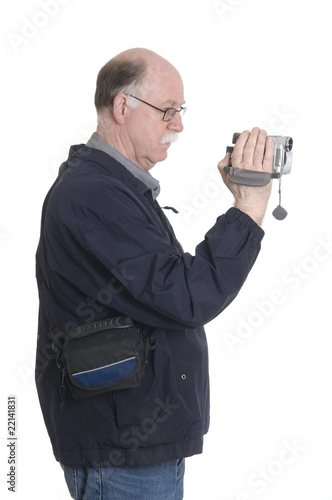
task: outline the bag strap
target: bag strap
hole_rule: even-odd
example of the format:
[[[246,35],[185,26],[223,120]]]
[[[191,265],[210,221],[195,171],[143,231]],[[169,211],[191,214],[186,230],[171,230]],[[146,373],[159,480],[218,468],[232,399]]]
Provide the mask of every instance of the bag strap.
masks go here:
[[[57,178],[49,190],[44,201],[42,209],[40,237],[36,254],[36,274],[37,280],[41,275],[45,284],[45,290],[43,290],[47,311],[50,322],[49,328],[55,342],[59,337],[59,334],[63,333],[53,314],[52,303],[52,295],[47,266],[47,261],[45,245],[45,231],[44,231],[46,211],[49,200],[53,190],[60,179],[68,165],[65,161],[59,168],[59,173]],[[147,338],[149,350],[153,350],[156,346],[157,328],[154,328],[152,334]],[[163,216],[162,221],[165,227],[172,237],[171,233],[168,228],[166,219],[159,205],[158,205],[160,213]],[[78,328],[85,328],[86,325],[82,324]],[[112,319],[103,321],[111,322]],[[62,347],[62,345],[58,345],[57,347]],[[129,317],[128,321],[132,321]],[[106,326],[110,326],[108,322]],[[115,321],[118,318],[114,318]]]
[[[45,299],[46,306],[48,315],[50,322],[50,333],[56,333],[60,331],[58,324],[53,314],[52,305],[52,296],[47,267],[47,262],[45,246],[45,233],[44,228],[46,211],[50,196],[54,188],[58,182],[60,177],[60,172],[57,178],[49,190],[44,201],[42,209],[41,223],[40,236],[39,242],[36,254],[36,276],[38,280],[41,275],[45,284],[45,290],[43,290],[43,295]]]

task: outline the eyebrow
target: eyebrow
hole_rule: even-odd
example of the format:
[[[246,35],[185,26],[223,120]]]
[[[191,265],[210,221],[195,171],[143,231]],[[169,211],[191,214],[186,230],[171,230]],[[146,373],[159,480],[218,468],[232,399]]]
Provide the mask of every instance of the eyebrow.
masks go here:
[[[176,103],[174,100],[168,100],[163,102],[167,103],[166,104],[166,105],[168,104],[172,107],[174,107]],[[185,100],[179,107],[181,107],[185,105],[186,104]]]

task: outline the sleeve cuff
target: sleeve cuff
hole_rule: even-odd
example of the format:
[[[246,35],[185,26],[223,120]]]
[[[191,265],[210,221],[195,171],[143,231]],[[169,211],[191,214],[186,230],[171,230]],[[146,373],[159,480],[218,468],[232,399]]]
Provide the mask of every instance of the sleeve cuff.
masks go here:
[[[248,215],[237,208],[231,207],[225,214],[226,221],[231,224],[236,223],[242,227],[248,229],[250,229],[253,235],[259,237],[257,238],[263,239],[265,233],[261,227]]]

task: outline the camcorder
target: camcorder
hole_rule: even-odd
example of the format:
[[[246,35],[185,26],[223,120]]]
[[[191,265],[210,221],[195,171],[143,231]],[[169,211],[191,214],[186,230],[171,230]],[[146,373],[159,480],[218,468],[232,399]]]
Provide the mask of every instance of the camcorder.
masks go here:
[[[271,135],[267,137],[274,139],[274,152],[272,166],[272,172],[261,172],[238,168],[231,165],[228,167],[224,167],[224,171],[228,173],[232,182],[250,186],[263,186],[268,184],[271,179],[278,179],[281,184],[281,176],[291,173],[292,161],[293,138],[286,136],[273,136]],[[281,198],[281,191],[279,187],[279,205],[273,212],[274,217],[279,220],[284,219],[287,215],[286,210],[280,206]],[[235,145],[241,133],[233,133],[232,144]],[[225,152],[230,152],[232,157],[234,146],[228,146]]]

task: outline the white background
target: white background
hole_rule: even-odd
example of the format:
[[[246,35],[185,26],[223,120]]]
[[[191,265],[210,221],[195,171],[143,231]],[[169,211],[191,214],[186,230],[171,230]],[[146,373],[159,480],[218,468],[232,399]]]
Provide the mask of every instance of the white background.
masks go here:
[[[278,186],[276,180],[264,225],[266,234],[258,261],[236,300],[222,315],[207,326],[212,392],[211,425],[203,454],[187,460],[185,500],[332,499],[331,310],[330,286],[332,257],[331,194],[331,59],[330,2],[326,0],[225,0],[217,2],[210,0],[126,0],[114,2],[103,0],[55,0],[47,2],[32,0],[6,2],[1,21],[1,118],[2,136],[0,239],[1,285],[1,329],[0,472],[1,498],[70,500],[62,474],[54,459],[37,400],[33,374],[38,304],[34,272],[34,256],[38,240],[41,204],[71,144],[85,142],[95,129],[96,120],[93,99],[97,72],[104,63],[120,51],[137,46],[151,48],[172,62],[183,76],[188,111],[184,121],[185,131],[170,151],[168,159],[154,168],[152,174],[162,182],[161,203],[182,209],[180,215],[170,215],[174,229],[186,250],[192,252],[216,218],[233,204],[231,196],[216,175],[216,166],[235,132],[256,126],[267,129],[270,134],[291,135],[295,141],[292,173],[284,178],[282,203],[290,215],[282,222],[276,221],[270,214],[278,203]],[[10,394],[17,397],[18,438],[17,449],[17,494],[7,492],[7,398]]]

